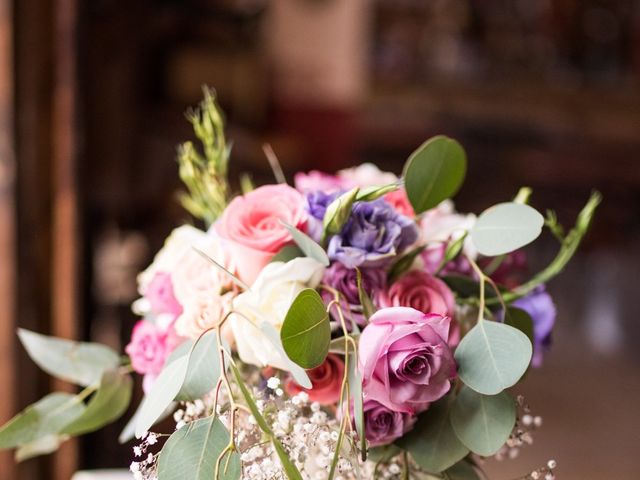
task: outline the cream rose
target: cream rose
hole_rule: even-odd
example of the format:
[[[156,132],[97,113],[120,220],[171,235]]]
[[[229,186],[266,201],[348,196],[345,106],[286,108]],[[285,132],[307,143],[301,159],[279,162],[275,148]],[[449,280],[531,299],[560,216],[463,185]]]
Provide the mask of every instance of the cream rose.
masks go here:
[[[261,329],[262,322],[268,322],[279,332],[289,307],[300,291],[306,288],[315,288],[321,281],[324,271],[322,264],[310,258],[296,258],[286,263],[280,262],[273,262],[264,267],[249,290],[237,296],[233,301],[233,310],[239,314],[232,314],[229,319],[235,340],[238,353],[243,362],[261,366],[272,366],[287,371],[287,363]]]

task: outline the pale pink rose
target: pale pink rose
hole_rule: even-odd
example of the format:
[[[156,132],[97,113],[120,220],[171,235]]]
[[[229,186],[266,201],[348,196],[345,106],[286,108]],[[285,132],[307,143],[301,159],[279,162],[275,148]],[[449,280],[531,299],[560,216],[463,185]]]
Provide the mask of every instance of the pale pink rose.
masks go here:
[[[425,410],[430,404],[444,396],[450,389],[450,380],[456,376],[456,365],[447,341],[449,334],[449,318],[438,314],[425,314],[415,309],[406,307],[393,307],[379,310],[371,317],[369,325],[363,330],[359,340],[359,366],[363,379],[364,400],[372,399],[397,412],[415,413]]]
[[[171,315],[175,318],[182,313],[182,307],[176,298],[174,293],[174,289],[171,274],[166,272],[156,272],[149,283],[146,287],[144,293],[144,297],[148,300],[152,313],[156,315],[165,314]]]
[[[433,313],[452,318],[449,339],[450,345],[457,345],[459,338],[459,329],[457,323],[453,319],[455,315],[455,299],[453,293],[443,281],[421,270],[410,270],[404,274],[386,290],[380,290],[377,296],[377,303],[381,308],[392,307],[410,307],[425,313]]]
[[[130,356],[132,367],[137,373],[146,375],[147,374],[155,375],[159,374],[163,367],[167,358],[180,341],[180,339],[175,333],[171,327],[164,329],[147,320],[144,319],[137,322],[132,332],[132,336],[129,344],[125,348],[125,352]]]
[[[183,313],[178,318],[175,323],[175,329],[178,335],[189,338],[198,338],[207,330],[215,327],[231,309],[232,301],[235,295],[233,292],[228,292],[221,295],[218,292],[212,291],[192,297],[189,302],[185,304]],[[229,334],[224,327],[229,327],[223,324],[222,334],[228,336]]]
[[[313,170],[307,173],[301,172],[295,174],[294,179],[294,184],[296,189],[303,193],[318,191],[329,193],[349,189],[355,186],[351,181],[329,174],[317,170]]]
[[[456,212],[452,201],[446,199],[436,207],[424,213],[421,218],[420,223],[421,236],[422,242],[430,247],[436,244],[447,244],[458,239],[471,230],[476,220],[475,214],[461,214]],[[463,253],[473,259],[477,258],[477,252],[469,236],[464,242]]]
[[[353,186],[365,187],[372,186],[380,186],[397,183],[399,179],[396,175],[390,172],[381,171],[377,166],[371,163],[365,163],[356,167],[340,170],[337,175],[340,179],[352,182]]]
[[[228,206],[215,226],[215,230],[223,241],[223,247],[234,261],[239,277],[248,284],[252,283],[262,269],[281,248],[293,240],[286,228],[282,226],[281,221],[305,231],[307,219],[303,196],[296,190],[283,184],[260,187],[242,196],[236,197]]]
[[[312,384],[312,389],[306,389],[300,386],[292,379],[288,380],[286,384],[286,389],[289,395],[293,396],[303,391],[309,395],[309,399],[324,405],[330,405],[335,404],[339,401],[345,366],[341,357],[334,354],[329,354],[324,363],[313,369],[306,371]]]
[[[402,215],[411,218],[415,218],[415,212],[407,196],[407,194],[404,188],[400,188],[396,190],[389,193],[384,196],[384,199],[393,206],[396,211]]]

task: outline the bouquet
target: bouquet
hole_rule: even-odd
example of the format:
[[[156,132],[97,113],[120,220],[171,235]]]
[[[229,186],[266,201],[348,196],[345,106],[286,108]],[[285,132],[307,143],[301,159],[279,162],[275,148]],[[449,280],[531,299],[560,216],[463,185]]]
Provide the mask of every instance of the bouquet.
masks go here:
[[[54,392],[28,407],[0,429],[0,449],[15,448],[18,461],[54,451],[65,439],[97,430],[121,417],[129,409],[134,372],[143,376],[144,398],[119,439],[123,442],[136,438],[131,466],[134,479],[418,479],[481,479],[484,457],[513,457],[541,423],[522,397],[509,393],[529,368],[539,365],[547,348],[557,312],[544,285],[565,267],[587,231],[601,196],[594,192],[571,229],[566,232],[550,210],[544,216],[529,205],[531,190],[523,187],[511,201],[502,202],[477,215],[457,212],[451,200],[464,180],[467,158],[461,144],[443,135],[429,139],[410,156],[400,177],[367,164],[330,174],[315,171],[295,174],[295,186],[288,186],[272,150],[265,150],[279,182],[255,188],[248,176],[241,177],[242,194],[234,196],[226,174],[231,150],[225,141],[222,116],[210,91],[198,109],[188,115],[202,148],[188,142],[179,148],[179,173],[186,187],[180,202],[205,229],[185,224],[172,232],[150,266],[139,277],[139,297],[132,309],[143,318],[135,325],[124,357],[105,345],[74,342],[20,329],[18,336],[30,356],[45,372],[83,388],[76,394]],[[524,248],[546,228],[559,240],[558,254],[545,269],[529,276]],[[521,478],[554,479],[554,460]],[[176,427],[165,432],[155,424],[171,415]]]

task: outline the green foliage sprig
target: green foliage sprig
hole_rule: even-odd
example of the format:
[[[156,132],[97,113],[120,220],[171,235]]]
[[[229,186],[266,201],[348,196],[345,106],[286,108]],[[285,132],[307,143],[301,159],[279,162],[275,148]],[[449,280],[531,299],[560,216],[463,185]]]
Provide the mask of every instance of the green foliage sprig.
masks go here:
[[[188,193],[181,193],[179,199],[184,208],[195,217],[204,221],[207,226],[211,225],[223,212],[229,200],[228,165],[231,147],[226,142],[224,132],[224,122],[222,113],[215,99],[215,94],[212,90],[204,88],[204,98],[198,108],[187,112],[187,118],[192,125],[195,135],[202,145],[201,152],[190,140],[179,146],[178,151],[179,174],[181,179],[187,188]]]

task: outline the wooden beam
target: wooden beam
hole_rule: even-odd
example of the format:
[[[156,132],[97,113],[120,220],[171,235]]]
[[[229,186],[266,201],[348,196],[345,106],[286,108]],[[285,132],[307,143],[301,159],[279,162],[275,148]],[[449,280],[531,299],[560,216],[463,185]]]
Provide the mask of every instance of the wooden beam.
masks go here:
[[[13,106],[14,98],[14,87],[13,74],[14,70],[13,41],[13,9],[11,0],[0,0],[0,257],[1,261],[0,266],[0,384],[4,392],[0,404],[0,425],[5,422],[15,414],[16,405],[15,362],[15,339],[16,257],[15,243],[16,237],[15,206],[15,154]],[[0,480],[12,480],[19,477],[12,456],[12,452],[0,452]]]
[[[52,261],[51,269],[52,283],[52,335],[65,338],[78,338],[78,265],[79,253],[76,170],[77,166],[76,151],[77,107],[76,103],[77,93],[76,68],[77,56],[76,46],[77,26],[77,0],[54,0],[53,54],[54,62],[54,83],[52,113]],[[76,441],[71,441],[64,444],[54,457],[54,470],[52,480],[68,480],[77,468],[78,462],[78,445]],[[64,388],[63,384],[56,382],[58,388]]]

